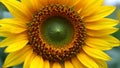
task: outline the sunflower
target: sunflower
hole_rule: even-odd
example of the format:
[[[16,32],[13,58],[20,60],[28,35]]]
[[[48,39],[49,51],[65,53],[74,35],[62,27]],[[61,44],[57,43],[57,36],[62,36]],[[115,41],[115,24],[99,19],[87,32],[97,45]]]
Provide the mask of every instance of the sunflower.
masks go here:
[[[104,6],[103,4],[104,0],[20,0],[22,1],[14,0],[0,0],[0,2],[4,4],[8,9],[13,16],[13,18],[9,18],[1,19],[0,22],[0,36],[7,37],[2,41],[0,43],[0,47],[6,47],[5,52],[9,54],[6,59],[3,65],[3,68],[10,67],[24,62],[23,67],[24,68],[107,68],[107,66],[106,61],[108,61],[112,59],[106,54],[102,51],[113,49],[112,48],[119,45],[119,41],[114,37],[111,34],[117,31],[119,29],[114,27],[119,23],[117,22],[119,21],[108,18],[104,18],[107,16],[111,14],[115,9],[115,7],[111,6]]]

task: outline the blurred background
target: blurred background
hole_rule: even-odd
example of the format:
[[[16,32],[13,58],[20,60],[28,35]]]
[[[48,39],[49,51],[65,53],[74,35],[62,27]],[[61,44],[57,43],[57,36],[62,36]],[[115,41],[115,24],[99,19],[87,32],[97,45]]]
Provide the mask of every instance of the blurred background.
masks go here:
[[[113,50],[107,51],[105,52],[107,53],[112,57],[112,61],[107,62],[109,67],[107,68],[120,68],[120,47],[116,47],[112,49]],[[117,8],[115,12],[109,16],[107,17],[115,19],[120,20],[120,0],[105,0],[104,5],[110,5],[118,7]],[[13,17],[11,15],[5,7],[0,3],[0,19],[4,18],[8,18]],[[4,53],[4,48],[0,48],[0,68],[2,68],[3,63],[7,55],[7,54]],[[120,39],[120,29],[119,31],[113,34],[116,38]],[[9,68],[22,68],[22,64],[12,67]],[[120,24],[119,23],[116,27],[120,28]],[[0,42],[3,38],[4,40],[4,37],[0,37]]]

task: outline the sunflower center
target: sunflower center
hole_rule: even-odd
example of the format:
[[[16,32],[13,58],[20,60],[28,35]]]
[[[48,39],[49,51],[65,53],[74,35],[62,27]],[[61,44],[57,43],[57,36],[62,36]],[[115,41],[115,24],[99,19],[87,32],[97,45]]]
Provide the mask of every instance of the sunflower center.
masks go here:
[[[57,4],[53,4],[55,5],[48,5],[41,9],[33,16],[33,20],[29,23],[30,25],[28,27],[29,43],[32,47],[34,52],[38,55],[42,56],[44,58],[42,59],[48,60],[52,62],[60,62],[64,61],[69,60],[73,57],[74,57],[80,52],[82,44],[83,46],[84,44],[85,36],[86,36],[84,24],[81,18],[77,12],[72,9],[74,8],[69,8],[68,6]]]
[[[48,18],[42,25],[42,31],[43,37],[49,44],[54,46],[57,47],[62,47],[68,44],[72,39],[74,31],[72,30],[74,30],[72,24],[67,20],[66,19],[59,16],[55,16]]]

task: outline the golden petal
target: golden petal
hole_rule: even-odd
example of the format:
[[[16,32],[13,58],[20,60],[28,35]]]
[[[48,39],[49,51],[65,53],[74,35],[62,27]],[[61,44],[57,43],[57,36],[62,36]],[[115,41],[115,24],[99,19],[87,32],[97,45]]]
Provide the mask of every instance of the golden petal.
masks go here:
[[[93,12],[95,13],[89,16],[84,18],[84,22],[91,22],[99,20],[109,15],[114,11],[115,11],[116,8],[112,6],[103,6],[99,7],[99,9],[95,12]]]
[[[15,18],[18,18],[22,20],[26,20],[29,21],[32,17],[32,15],[28,10],[23,4],[16,0],[0,0],[0,2],[1,2],[5,5]]]
[[[77,55],[77,57],[82,64],[89,68],[100,68],[98,66],[92,58],[87,55],[82,51]]]
[[[102,50],[108,50],[112,48],[114,46],[110,45],[112,44],[103,39],[90,37],[87,37],[85,42],[86,44],[87,45],[94,48]],[[94,42],[93,43],[93,41],[94,41]]]
[[[71,61],[75,68],[87,68],[77,59],[79,58],[75,57],[71,59]]]
[[[11,35],[0,42],[0,47],[3,47],[11,45],[19,42],[23,40],[27,42],[28,38],[26,33],[22,33],[24,34],[15,34]]]
[[[73,64],[69,61],[65,61],[65,68],[74,68]]]
[[[29,53],[25,59],[24,63],[23,68],[30,68],[30,65],[32,61],[36,55],[32,52],[30,53]]]
[[[93,30],[87,29],[86,31],[88,32],[86,32],[88,36],[97,37],[105,36],[113,33],[119,30],[120,29],[112,27],[110,28],[98,30]]]
[[[8,67],[17,65],[21,63],[25,60],[26,56],[30,54],[32,51],[31,47],[27,46],[24,47],[24,48],[20,50],[9,54],[6,59],[4,63],[3,67]]]
[[[42,57],[40,56],[35,56],[30,65],[30,68],[43,68],[44,64],[44,61]]]
[[[99,67],[100,68],[108,68],[107,64],[108,63],[103,60],[95,59],[94,59],[98,65]]]
[[[53,64],[52,68],[62,68],[61,64],[57,62],[53,63]]]
[[[50,62],[47,60],[45,60],[44,63],[44,67],[42,68],[50,68]]]
[[[82,47],[85,52],[90,56],[94,58],[95,58],[103,60],[111,60],[111,58],[106,54],[102,51],[91,47],[85,46]],[[99,44],[99,43],[98,42],[98,44]]]
[[[94,30],[98,30],[110,28],[116,26],[118,24],[118,20],[111,19],[107,18],[103,18],[103,19],[93,22],[86,22],[85,27],[88,29]]]

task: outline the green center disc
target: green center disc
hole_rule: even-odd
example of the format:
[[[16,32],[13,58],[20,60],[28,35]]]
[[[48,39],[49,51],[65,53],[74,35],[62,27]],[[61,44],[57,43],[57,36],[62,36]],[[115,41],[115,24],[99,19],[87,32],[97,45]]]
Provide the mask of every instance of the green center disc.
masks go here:
[[[57,16],[51,17],[46,20],[42,25],[41,31],[42,29],[42,35],[44,39],[48,44],[53,46],[56,47],[62,47],[66,45],[72,41],[73,36],[74,32],[74,28],[72,24],[66,19],[62,17]]]

